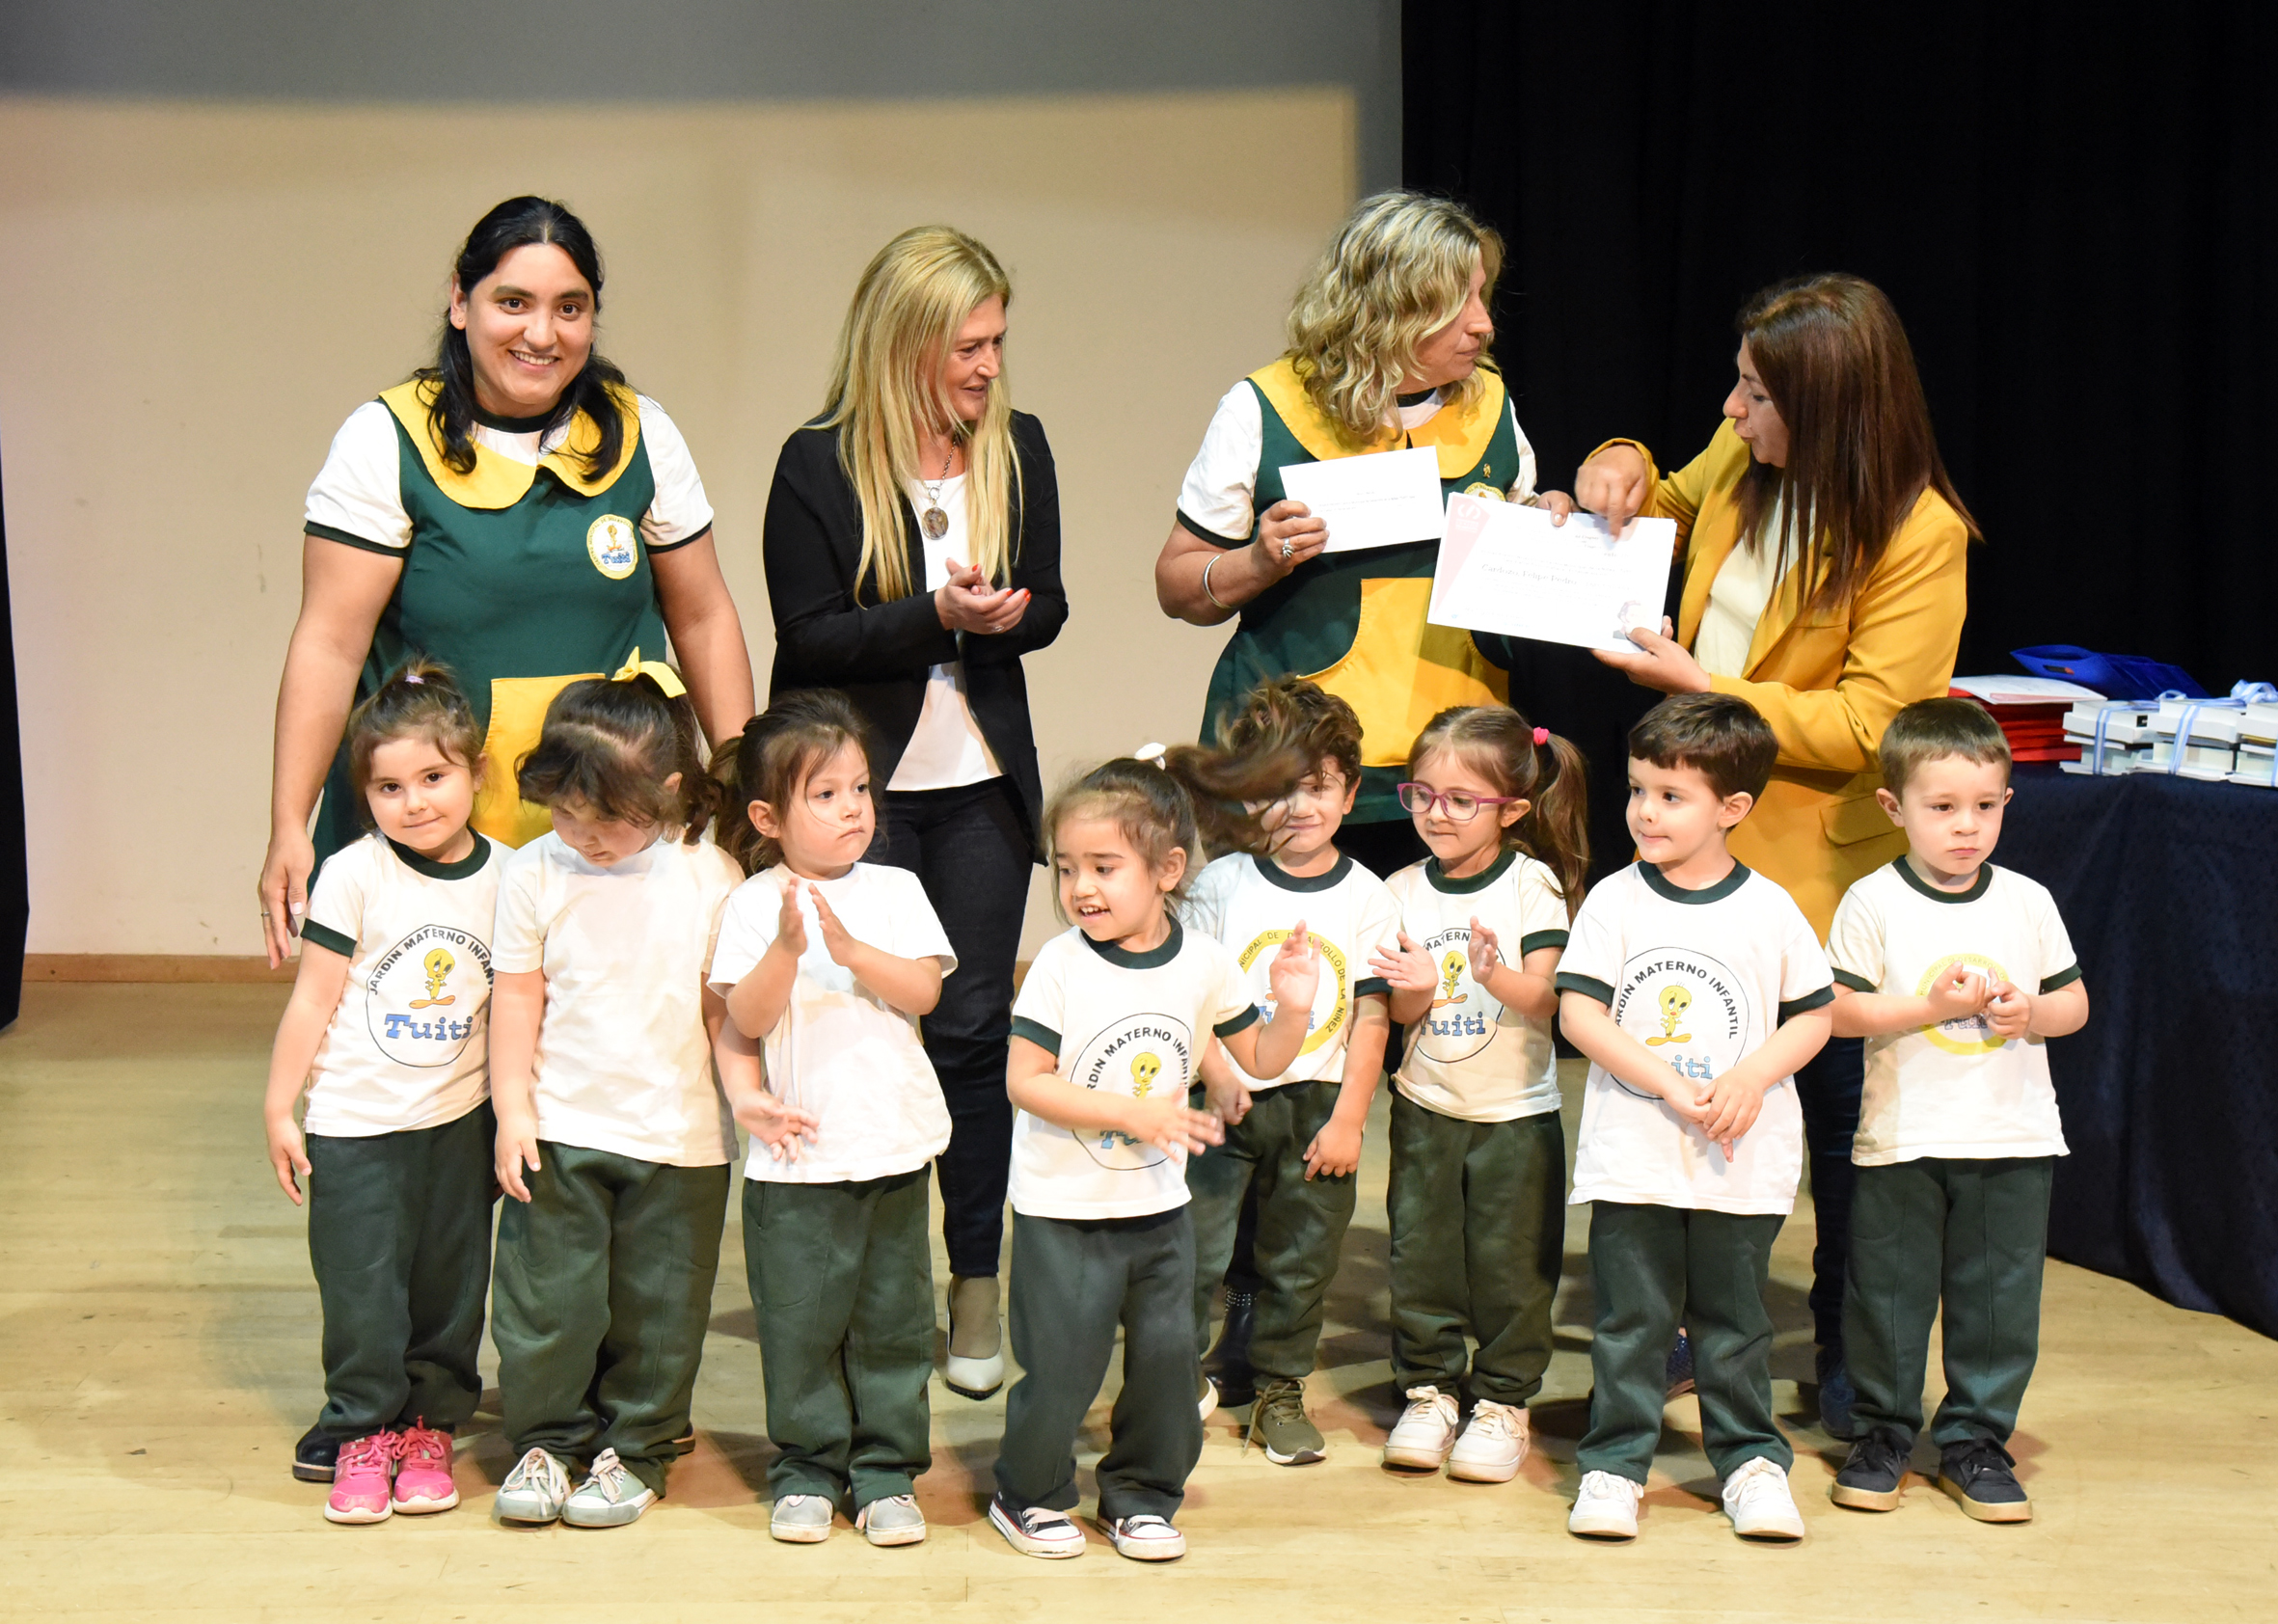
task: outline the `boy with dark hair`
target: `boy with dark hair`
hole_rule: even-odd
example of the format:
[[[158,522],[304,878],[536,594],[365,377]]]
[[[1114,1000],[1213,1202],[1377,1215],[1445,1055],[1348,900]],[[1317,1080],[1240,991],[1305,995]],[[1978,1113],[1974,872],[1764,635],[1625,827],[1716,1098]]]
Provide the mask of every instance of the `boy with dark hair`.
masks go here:
[[[1863,1510],[1896,1509],[1921,1423],[1923,1384],[1931,1325],[1943,1302],[1946,1394],[1929,1430],[1940,1452],[1939,1482],[1977,1521],[2026,1522],[2032,1513],[2006,1448],[2037,1354],[2039,1308],[2054,1157],[2066,1153],[2044,1040],[2078,1030],[2088,1016],[2088,997],[2061,917],[2043,885],[1989,862],[2011,793],[2009,747],[1993,718],[1972,701],[1924,700],[1898,713],[1881,743],[1882,806],[1909,836],[1907,855],[1854,884],[1838,907],[1829,942],[1839,992],[1831,1016],[1836,1034],[1866,1038],[1862,1111],[1852,1156],[1858,1170],[1843,1322],[1859,1434],[1831,1494],[1837,1504]]]
[[[1668,698],[1630,732],[1628,826],[1642,860],[1592,888],[1582,906],[1557,977],[1564,1034],[1591,1061],[1570,1200],[1593,1204],[1589,1243],[1596,1310],[1590,1426],[1576,1454],[1583,1476],[1568,1527],[1576,1535],[1631,1539],[1662,1421],[1667,1354],[1681,1324],[1694,1342],[1703,1439],[1736,1533],[1748,1538],[1798,1539],[1805,1532],[1785,1477],[1794,1453],[1774,1421],[1768,1359],[1774,1331],[1762,1300],[1771,1247],[1793,1202],[1803,1164],[1803,1126],[1792,1076],[1827,1042],[1832,994],[1826,959],[1807,921],[1786,891],[1731,857],[1725,837],[1749,812],[1778,754],[1773,730],[1744,699],[1711,690]]]

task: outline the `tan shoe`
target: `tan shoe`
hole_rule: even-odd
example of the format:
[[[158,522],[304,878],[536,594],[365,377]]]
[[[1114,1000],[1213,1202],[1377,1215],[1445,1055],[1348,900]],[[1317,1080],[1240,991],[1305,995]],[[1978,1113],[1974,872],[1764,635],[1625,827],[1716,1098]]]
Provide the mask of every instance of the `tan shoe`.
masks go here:
[[[944,1379],[951,1391],[968,1398],[983,1399],[992,1395],[1004,1383],[1004,1364],[999,1308],[999,1281],[994,1277],[964,1279],[952,1276],[948,1297],[949,1336]]]

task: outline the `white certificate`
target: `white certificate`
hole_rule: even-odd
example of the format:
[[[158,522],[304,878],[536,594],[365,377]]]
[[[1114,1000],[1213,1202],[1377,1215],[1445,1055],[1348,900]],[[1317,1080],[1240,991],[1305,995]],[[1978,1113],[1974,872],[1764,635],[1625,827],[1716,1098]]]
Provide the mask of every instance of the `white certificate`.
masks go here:
[[[1327,522],[1325,552],[1333,553],[1440,539],[1446,521],[1437,450],[1426,447],[1284,466],[1280,472],[1287,498],[1303,503],[1312,515]]]
[[[1625,633],[1635,626],[1658,631],[1676,537],[1673,519],[1637,519],[1624,536],[1615,537],[1600,518],[1577,510],[1559,527],[1546,509],[1458,495],[1450,499],[1428,612],[1433,624],[1617,652],[1636,652]]]

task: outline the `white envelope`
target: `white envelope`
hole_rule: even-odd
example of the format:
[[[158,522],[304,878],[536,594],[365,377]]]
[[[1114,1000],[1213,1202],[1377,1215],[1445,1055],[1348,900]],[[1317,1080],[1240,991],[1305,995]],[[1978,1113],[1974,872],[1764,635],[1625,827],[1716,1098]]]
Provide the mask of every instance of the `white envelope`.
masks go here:
[[[1435,624],[1615,652],[1637,651],[1625,633],[1631,626],[1658,630],[1675,544],[1675,521],[1662,517],[1634,521],[1627,533],[1616,538],[1599,517],[1577,511],[1559,527],[1549,510],[1460,495],[1450,498],[1427,619]]]
[[[1424,447],[1284,466],[1280,472],[1287,498],[1303,503],[1312,515],[1327,521],[1328,537],[1323,551],[1334,553],[1434,540],[1442,536],[1446,521],[1437,450]]]

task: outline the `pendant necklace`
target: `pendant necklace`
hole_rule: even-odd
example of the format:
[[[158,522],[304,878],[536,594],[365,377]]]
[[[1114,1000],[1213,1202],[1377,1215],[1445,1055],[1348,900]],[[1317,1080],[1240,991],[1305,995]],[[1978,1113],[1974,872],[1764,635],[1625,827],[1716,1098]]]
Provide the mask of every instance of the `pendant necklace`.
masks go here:
[[[953,434],[950,438],[939,481],[919,481],[927,488],[929,506],[920,516],[920,524],[926,537],[931,540],[938,540],[945,534],[949,525],[948,517],[940,504],[940,488],[948,479],[955,453],[955,438]]]

